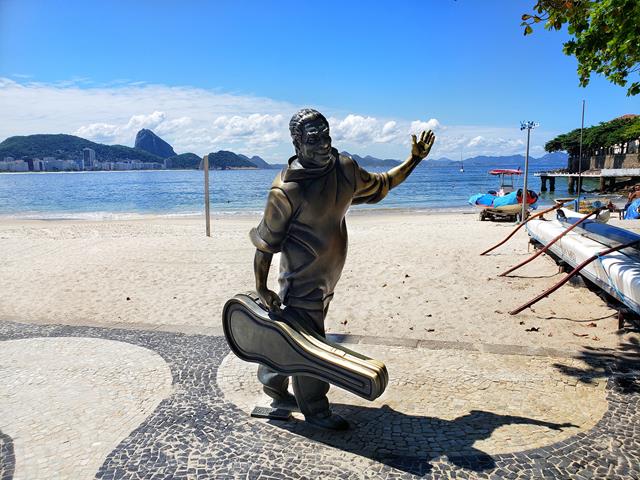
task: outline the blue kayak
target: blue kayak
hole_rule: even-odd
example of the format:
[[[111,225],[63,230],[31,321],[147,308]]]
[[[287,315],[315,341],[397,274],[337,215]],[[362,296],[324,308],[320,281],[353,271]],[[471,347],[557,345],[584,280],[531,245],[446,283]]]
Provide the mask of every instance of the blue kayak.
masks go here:
[[[477,194],[470,197],[468,203],[472,205],[494,208],[505,207],[503,206],[522,204],[522,190],[520,189],[503,196],[498,196],[491,193]],[[537,208],[538,195],[534,191],[528,190],[527,202],[528,206],[534,209]]]

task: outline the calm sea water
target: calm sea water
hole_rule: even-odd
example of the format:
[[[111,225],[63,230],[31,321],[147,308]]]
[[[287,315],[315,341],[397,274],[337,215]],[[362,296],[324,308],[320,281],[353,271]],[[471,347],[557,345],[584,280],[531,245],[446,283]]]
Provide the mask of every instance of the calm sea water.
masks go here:
[[[65,173],[0,174],[0,215],[24,218],[86,218],[105,219],[149,214],[160,215],[194,215],[203,213],[203,173],[199,171],[140,171],[136,172],[89,172]],[[459,172],[459,165],[441,166],[424,164],[417,168],[406,182],[392,191],[384,201],[376,205],[357,206],[353,208],[380,208],[436,210],[444,209],[470,211],[475,209],[466,203],[470,195],[496,188],[498,179],[486,173],[492,168],[516,168],[523,165],[488,164],[480,166],[465,166],[464,174]],[[268,189],[278,170],[236,170],[232,171],[211,171],[210,186],[213,213],[262,212]],[[540,204],[551,203],[554,197],[567,196],[567,182],[559,179],[556,183],[556,192],[542,195]],[[540,163],[532,162],[530,172],[562,167],[563,164]],[[540,190],[539,178],[529,174],[529,189]],[[587,181],[584,188],[590,189],[596,186]],[[522,175],[517,181],[517,187],[522,185]]]

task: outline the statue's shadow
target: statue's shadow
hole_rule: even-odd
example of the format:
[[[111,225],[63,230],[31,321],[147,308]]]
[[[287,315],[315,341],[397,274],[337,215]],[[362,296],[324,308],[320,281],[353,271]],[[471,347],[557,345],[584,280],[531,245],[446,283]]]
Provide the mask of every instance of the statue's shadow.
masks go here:
[[[385,405],[380,408],[373,408],[349,405],[335,404],[331,409],[349,420],[352,428],[346,432],[335,432],[319,430],[300,421],[281,422],[275,421],[270,423],[291,432],[338,449],[360,455],[415,475],[424,475],[432,469],[431,461],[443,456],[454,465],[475,471],[489,470],[495,468],[495,461],[492,456],[474,447],[476,441],[489,438],[497,428],[506,425],[522,424],[540,426],[555,430],[578,426],[568,423],[559,424],[520,416],[504,415],[478,410],[471,410],[468,414],[449,420],[434,417],[411,415],[396,411]]]
[[[13,439],[8,435],[0,431],[0,480],[12,480],[15,469],[15,456],[13,444]]]

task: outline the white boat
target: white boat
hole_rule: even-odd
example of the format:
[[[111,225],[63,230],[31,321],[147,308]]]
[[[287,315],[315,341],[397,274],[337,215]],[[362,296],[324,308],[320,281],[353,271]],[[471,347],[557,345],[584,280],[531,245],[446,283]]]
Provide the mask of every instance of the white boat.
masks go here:
[[[515,191],[513,177],[524,173],[520,170],[508,169],[494,169],[487,172],[491,175],[500,177],[500,185],[498,190],[491,190],[486,193],[481,193],[473,195],[469,198],[468,203],[482,209],[479,215],[480,221],[501,219],[512,220],[517,220],[522,210],[522,190]],[[528,190],[527,201],[527,205],[532,206],[537,202],[538,196],[534,191]]]
[[[640,315],[640,251],[633,248],[611,253],[592,262],[581,270],[580,274],[626,305]],[[613,246],[620,245],[620,237],[633,240],[636,236],[640,243],[640,234],[592,220],[588,220],[564,236],[550,247],[549,251],[566,263],[574,267],[595,255]],[[526,228],[530,237],[539,243],[545,245],[562,233],[572,223],[571,219],[584,216],[568,209],[560,209],[559,217],[564,219],[543,220],[535,219],[528,222]]]
[[[513,169],[493,169],[488,172],[490,175],[499,176],[500,178],[500,184],[499,188],[496,193],[497,196],[504,196],[514,191],[514,181],[513,177],[517,175],[521,175],[523,172],[518,168],[517,170]]]

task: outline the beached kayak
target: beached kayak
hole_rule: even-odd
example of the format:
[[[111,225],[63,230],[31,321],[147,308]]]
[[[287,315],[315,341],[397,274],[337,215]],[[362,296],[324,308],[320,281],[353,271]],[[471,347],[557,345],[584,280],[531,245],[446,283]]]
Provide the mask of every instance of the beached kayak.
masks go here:
[[[640,272],[639,251],[634,248],[629,248],[601,257],[584,267],[579,273],[640,315]],[[575,267],[591,257],[613,246],[626,244],[637,239],[640,245],[640,235],[630,231],[593,220],[586,220],[550,247],[549,251],[569,265]],[[559,235],[584,215],[560,208],[558,216],[562,219],[546,220],[535,219],[527,223],[526,228],[531,238],[544,245]]]

